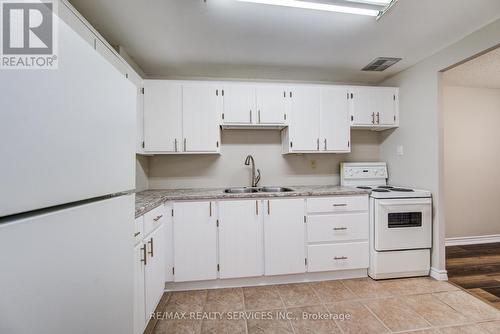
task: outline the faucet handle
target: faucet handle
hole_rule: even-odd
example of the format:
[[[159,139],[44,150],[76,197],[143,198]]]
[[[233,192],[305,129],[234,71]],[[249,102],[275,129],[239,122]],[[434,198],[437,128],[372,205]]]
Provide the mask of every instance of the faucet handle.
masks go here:
[[[257,176],[255,178],[254,183],[255,187],[257,186],[261,178],[261,174],[260,169],[257,169]]]

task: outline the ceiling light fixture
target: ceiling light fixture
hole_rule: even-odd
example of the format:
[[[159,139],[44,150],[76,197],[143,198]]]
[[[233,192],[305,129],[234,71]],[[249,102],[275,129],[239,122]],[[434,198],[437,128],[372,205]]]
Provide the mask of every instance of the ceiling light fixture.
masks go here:
[[[371,16],[376,17],[380,15],[380,10],[350,6],[346,2],[346,5],[341,5],[295,0],[238,0],[236,1],[244,2],[262,4],[298,8],[315,10],[335,12]],[[354,2],[375,5],[380,5],[385,6],[391,3],[392,0],[369,0],[365,1],[361,0],[347,0],[350,2]]]

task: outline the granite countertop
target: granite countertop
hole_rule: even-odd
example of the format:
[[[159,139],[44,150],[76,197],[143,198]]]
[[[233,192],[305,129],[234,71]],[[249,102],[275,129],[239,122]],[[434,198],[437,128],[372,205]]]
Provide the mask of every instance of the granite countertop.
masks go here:
[[[288,197],[326,196],[360,195],[369,194],[371,190],[366,190],[349,187],[333,186],[289,186],[295,191],[289,192],[267,193],[260,192],[256,193],[241,193],[237,194],[231,193],[224,193],[224,188],[177,189],[149,190],[136,193],[135,212],[135,216],[138,217],[168,201],[203,200],[234,199],[265,198]]]

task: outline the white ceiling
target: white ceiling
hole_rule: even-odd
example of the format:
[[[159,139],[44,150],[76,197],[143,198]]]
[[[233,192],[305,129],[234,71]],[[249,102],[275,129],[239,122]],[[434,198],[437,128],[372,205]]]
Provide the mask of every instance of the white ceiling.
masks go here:
[[[445,72],[444,76],[445,84],[453,86],[461,86],[481,88],[485,88],[500,89],[500,47],[485,54],[471,60],[452,69]]]
[[[231,0],[166,0],[69,0],[113,45],[122,45],[147,75],[173,77],[205,77],[321,81],[352,83],[376,83],[406,68],[500,17],[500,0],[402,0],[378,22],[372,17],[245,3]],[[403,61],[382,73],[367,73],[359,70],[378,56],[401,57]]]

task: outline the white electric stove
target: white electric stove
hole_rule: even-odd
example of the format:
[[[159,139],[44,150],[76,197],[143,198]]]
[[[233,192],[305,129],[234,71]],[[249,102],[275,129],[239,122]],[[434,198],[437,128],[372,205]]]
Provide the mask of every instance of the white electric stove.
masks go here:
[[[370,197],[370,259],[369,276],[375,279],[383,279],[403,277],[428,276],[430,271],[430,250],[432,246],[432,200],[430,191],[415,189],[399,186],[392,186],[387,184],[388,174],[386,163],[342,163],[341,168],[341,185],[371,190]]]

